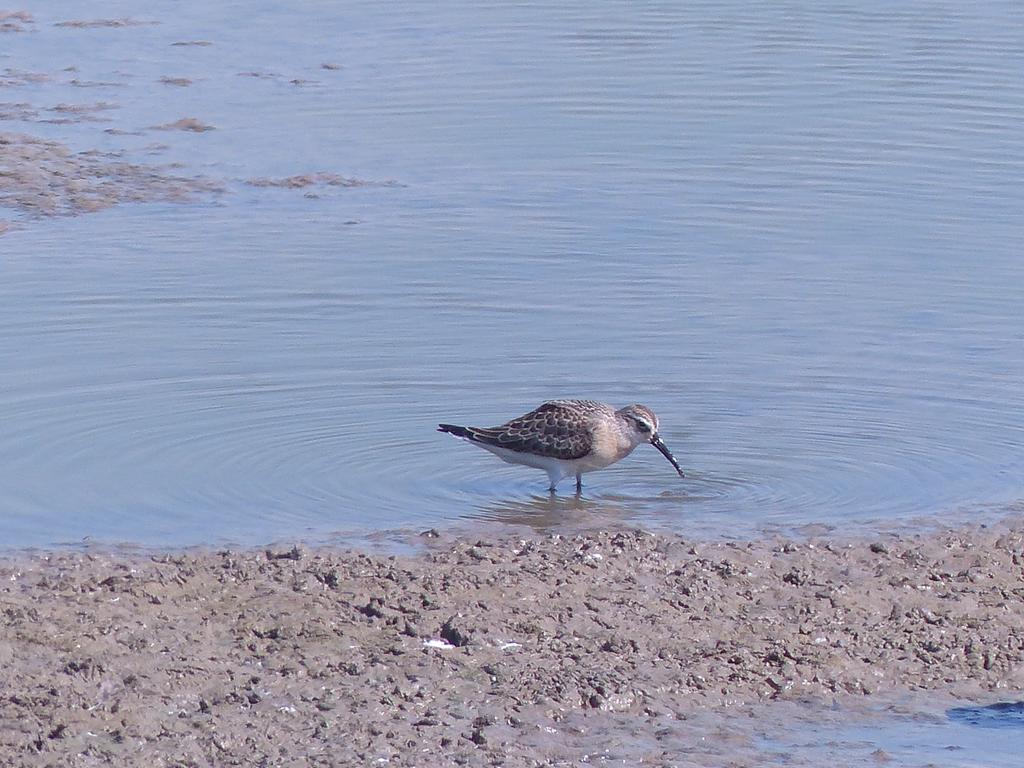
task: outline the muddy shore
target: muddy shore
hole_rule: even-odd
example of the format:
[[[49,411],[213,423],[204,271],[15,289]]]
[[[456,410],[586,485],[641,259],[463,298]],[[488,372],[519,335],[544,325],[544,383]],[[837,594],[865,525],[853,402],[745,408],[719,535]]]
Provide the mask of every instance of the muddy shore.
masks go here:
[[[7,555],[0,565],[0,689],[0,763],[25,765],[344,765],[551,765],[590,762],[667,765],[757,765],[757,758],[737,723],[772,701],[866,701],[895,691],[925,690],[972,698],[996,691],[1010,698],[1024,687],[1024,520],[998,526],[853,541],[819,539],[697,543],[675,536],[624,530],[561,536],[459,538],[431,533],[419,536],[420,554],[395,556],[306,548],[161,554],[87,551]],[[685,727],[714,712],[719,724],[695,746]]]

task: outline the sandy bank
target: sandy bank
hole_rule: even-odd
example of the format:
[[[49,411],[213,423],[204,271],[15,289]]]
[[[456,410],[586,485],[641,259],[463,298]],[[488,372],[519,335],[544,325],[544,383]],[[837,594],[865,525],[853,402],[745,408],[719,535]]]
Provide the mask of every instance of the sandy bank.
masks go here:
[[[679,537],[623,531],[564,537],[504,538],[482,541],[423,538],[427,552],[404,558],[307,549],[162,555],[74,553],[8,557],[1,565],[0,762],[30,765],[142,765],[367,764],[386,758],[389,765],[507,765],[574,764],[597,749],[607,760],[661,764],[744,764],[724,734],[715,747],[683,747],[677,725],[705,712],[735,712],[771,699],[863,697],[900,689],[925,689],[964,694],[1024,687],[1024,523],[1001,527],[853,542],[827,541],[693,544]]]

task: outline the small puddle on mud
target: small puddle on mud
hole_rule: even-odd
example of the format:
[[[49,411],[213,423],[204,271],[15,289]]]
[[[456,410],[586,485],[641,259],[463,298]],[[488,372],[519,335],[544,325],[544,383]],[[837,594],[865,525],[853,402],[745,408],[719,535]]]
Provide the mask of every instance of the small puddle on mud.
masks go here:
[[[951,708],[947,713],[950,720],[955,723],[984,728],[1009,729],[1024,729],[1024,700],[1013,702],[1001,702],[985,706],[972,706]],[[1024,736],[1023,730],[1020,736]]]

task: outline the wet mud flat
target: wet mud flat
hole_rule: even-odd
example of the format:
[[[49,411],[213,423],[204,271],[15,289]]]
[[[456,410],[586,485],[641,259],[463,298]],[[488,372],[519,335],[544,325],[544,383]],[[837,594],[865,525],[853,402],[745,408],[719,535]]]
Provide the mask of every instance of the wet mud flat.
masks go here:
[[[1024,687],[1024,522],[991,527],[853,541],[829,539],[696,543],[677,536],[624,530],[565,535],[471,538],[426,533],[419,554],[397,556],[315,548],[167,553],[70,551],[6,556],[0,565],[0,762],[25,765],[119,765],[432,764],[533,766],[567,764],[758,765],[751,724],[771,702],[869,701],[899,690],[933,690],[960,697],[1010,696]]]

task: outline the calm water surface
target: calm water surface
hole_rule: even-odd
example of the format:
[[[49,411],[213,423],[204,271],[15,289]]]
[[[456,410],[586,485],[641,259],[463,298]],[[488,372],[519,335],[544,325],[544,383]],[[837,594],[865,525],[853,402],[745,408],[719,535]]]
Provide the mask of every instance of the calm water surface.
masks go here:
[[[108,101],[110,122],[60,125],[7,121],[0,128],[56,139],[75,149],[127,150],[129,159],[179,162],[185,172],[221,179],[229,190],[212,203],[127,206],[79,218],[34,220],[0,238],[0,540],[11,547],[93,539],[167,545],[346,536],[483,520],[544,526],[624,522],[716,537],[813,524],[863,530],[1000,513],[1024,499],[1024,259],[1024,9],[1017,3],[820,3],[562,3],[395,5],[161,2],[151,3],[23,3],[36,19],[34,32],[4,35],[0,69],[50,73],[49,81],[5,88],[0,101],[53,104]],[[437,421],[491,425],[560,395],[646,403],[661,415],[663,437],[689,472],[682,481],[652,448],[588,479],[583,499],[548,499],[544,474],[510,466],[434,431]],[[303,190],[254,188],[245,179],[325,171],[399,185]],[[160,24],[118,28],[55,28],[55,21],[127,16]],[[138,130],[192,116],[217,130],[110,135],[104,129]],[[187,89],[160,85],[162,76],[191,78]],[[75,89],[69,78],[113,84]]]

